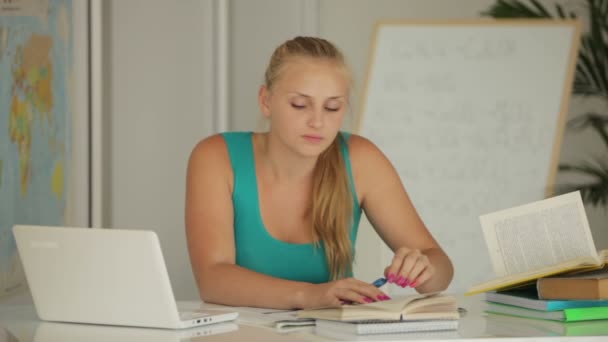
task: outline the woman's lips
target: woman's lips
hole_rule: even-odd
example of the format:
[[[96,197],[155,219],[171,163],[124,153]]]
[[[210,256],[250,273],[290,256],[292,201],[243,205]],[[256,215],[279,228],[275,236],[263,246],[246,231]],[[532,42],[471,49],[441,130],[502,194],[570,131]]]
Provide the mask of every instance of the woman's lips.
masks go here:
[[[320,136],[314,135],[304,135],[303,138],[307,141],[313,143],[318,143],[322,141],[324,139]]]

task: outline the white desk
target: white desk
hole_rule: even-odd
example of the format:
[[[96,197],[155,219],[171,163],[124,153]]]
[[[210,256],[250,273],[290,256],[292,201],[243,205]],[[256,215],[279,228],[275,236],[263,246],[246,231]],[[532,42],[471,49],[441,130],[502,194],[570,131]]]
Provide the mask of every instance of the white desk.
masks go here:
[[[0,304],[0,342],[52,342],[109,341],[113,342],[140,341],[152,342],[185,341],[315,341],[341,340],[384,341],[417,340],[437,341],[444,340],[509,342],[516,341],[532,341],[541,340],[549,342],[564,341],[608,341],[608,336],[570,337],[557,336],[549,337],[550,333],[544,338],[538,336],[516,337],[495,336],[487,331],[488,319],[482,312],[481,296],[460,298],[460,305],[468,310],[467,314],[461,319],[459,331],[417,334],[366,335],[368,336],[317,334],[313,327],[281,334],[270,327],[253,325],[244,315],[242,320],[232,323],[178,331],[157,329],[101,326],[97,325],[42,322],[38,319],[31,303],[25,302],[5,301]],[[512,335],[519,335],[515,330]]]

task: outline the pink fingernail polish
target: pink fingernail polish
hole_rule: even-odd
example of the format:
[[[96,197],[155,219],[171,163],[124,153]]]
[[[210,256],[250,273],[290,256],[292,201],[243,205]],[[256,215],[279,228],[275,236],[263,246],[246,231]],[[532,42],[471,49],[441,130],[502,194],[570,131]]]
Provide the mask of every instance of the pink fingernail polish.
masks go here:
[[[374,300],[370,298],[366,297],[364,297],[364,301],[368,303],[370,303],[374,302]]]
[[[414,282],[410,284],[410,287],[414,288],[419,284],[416,282]]]
[[[389,283],[393,283],[395,279],[395,275],[391,273],[388,276],[388,281]]]
[[[403,282],[405,279],[401,276],[399,276],[396,281],[396,284],[400,286],[402,286]]]
[[[404,287],[409,285],[410,283],[409,279],[405,278],[403,282],[403,285]]]

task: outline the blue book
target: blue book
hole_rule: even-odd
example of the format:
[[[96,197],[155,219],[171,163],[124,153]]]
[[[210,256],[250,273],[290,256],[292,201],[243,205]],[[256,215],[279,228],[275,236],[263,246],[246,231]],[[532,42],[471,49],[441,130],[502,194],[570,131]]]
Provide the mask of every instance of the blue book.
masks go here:
[[[527,288],[521,289],[497,292],[486,292],[485,297],[486,301],[496,303],[504,304],[542,311],[556,311],[573,308],[602,307],[608,307],[608,300],[546,300],[538,299],[538,295],[535,288]]]

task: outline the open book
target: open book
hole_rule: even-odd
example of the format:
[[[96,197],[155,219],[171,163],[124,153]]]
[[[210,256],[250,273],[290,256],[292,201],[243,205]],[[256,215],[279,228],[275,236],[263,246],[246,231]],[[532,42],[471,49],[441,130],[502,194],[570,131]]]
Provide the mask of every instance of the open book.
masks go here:
[[[415,294],[391,299],[391,300],[375,302],[367,304],[349,305],[344,305],[340,307],[309,309],[302,310],[297,313],[299,318],[308,318],[343,321],[391,320],[395,321],[441,319],[459,319],[459,314],[455,297],[447,295],[433,294]]]
[[[593,240],[579,191],[480,216],[481,225],[495,273],[497,278],[471,287],[465,295],[497,290],[504,290],[532,283],[539,278],[569,272],[578,272],[602,268],[608,261],[608,250],[597,252]]]

